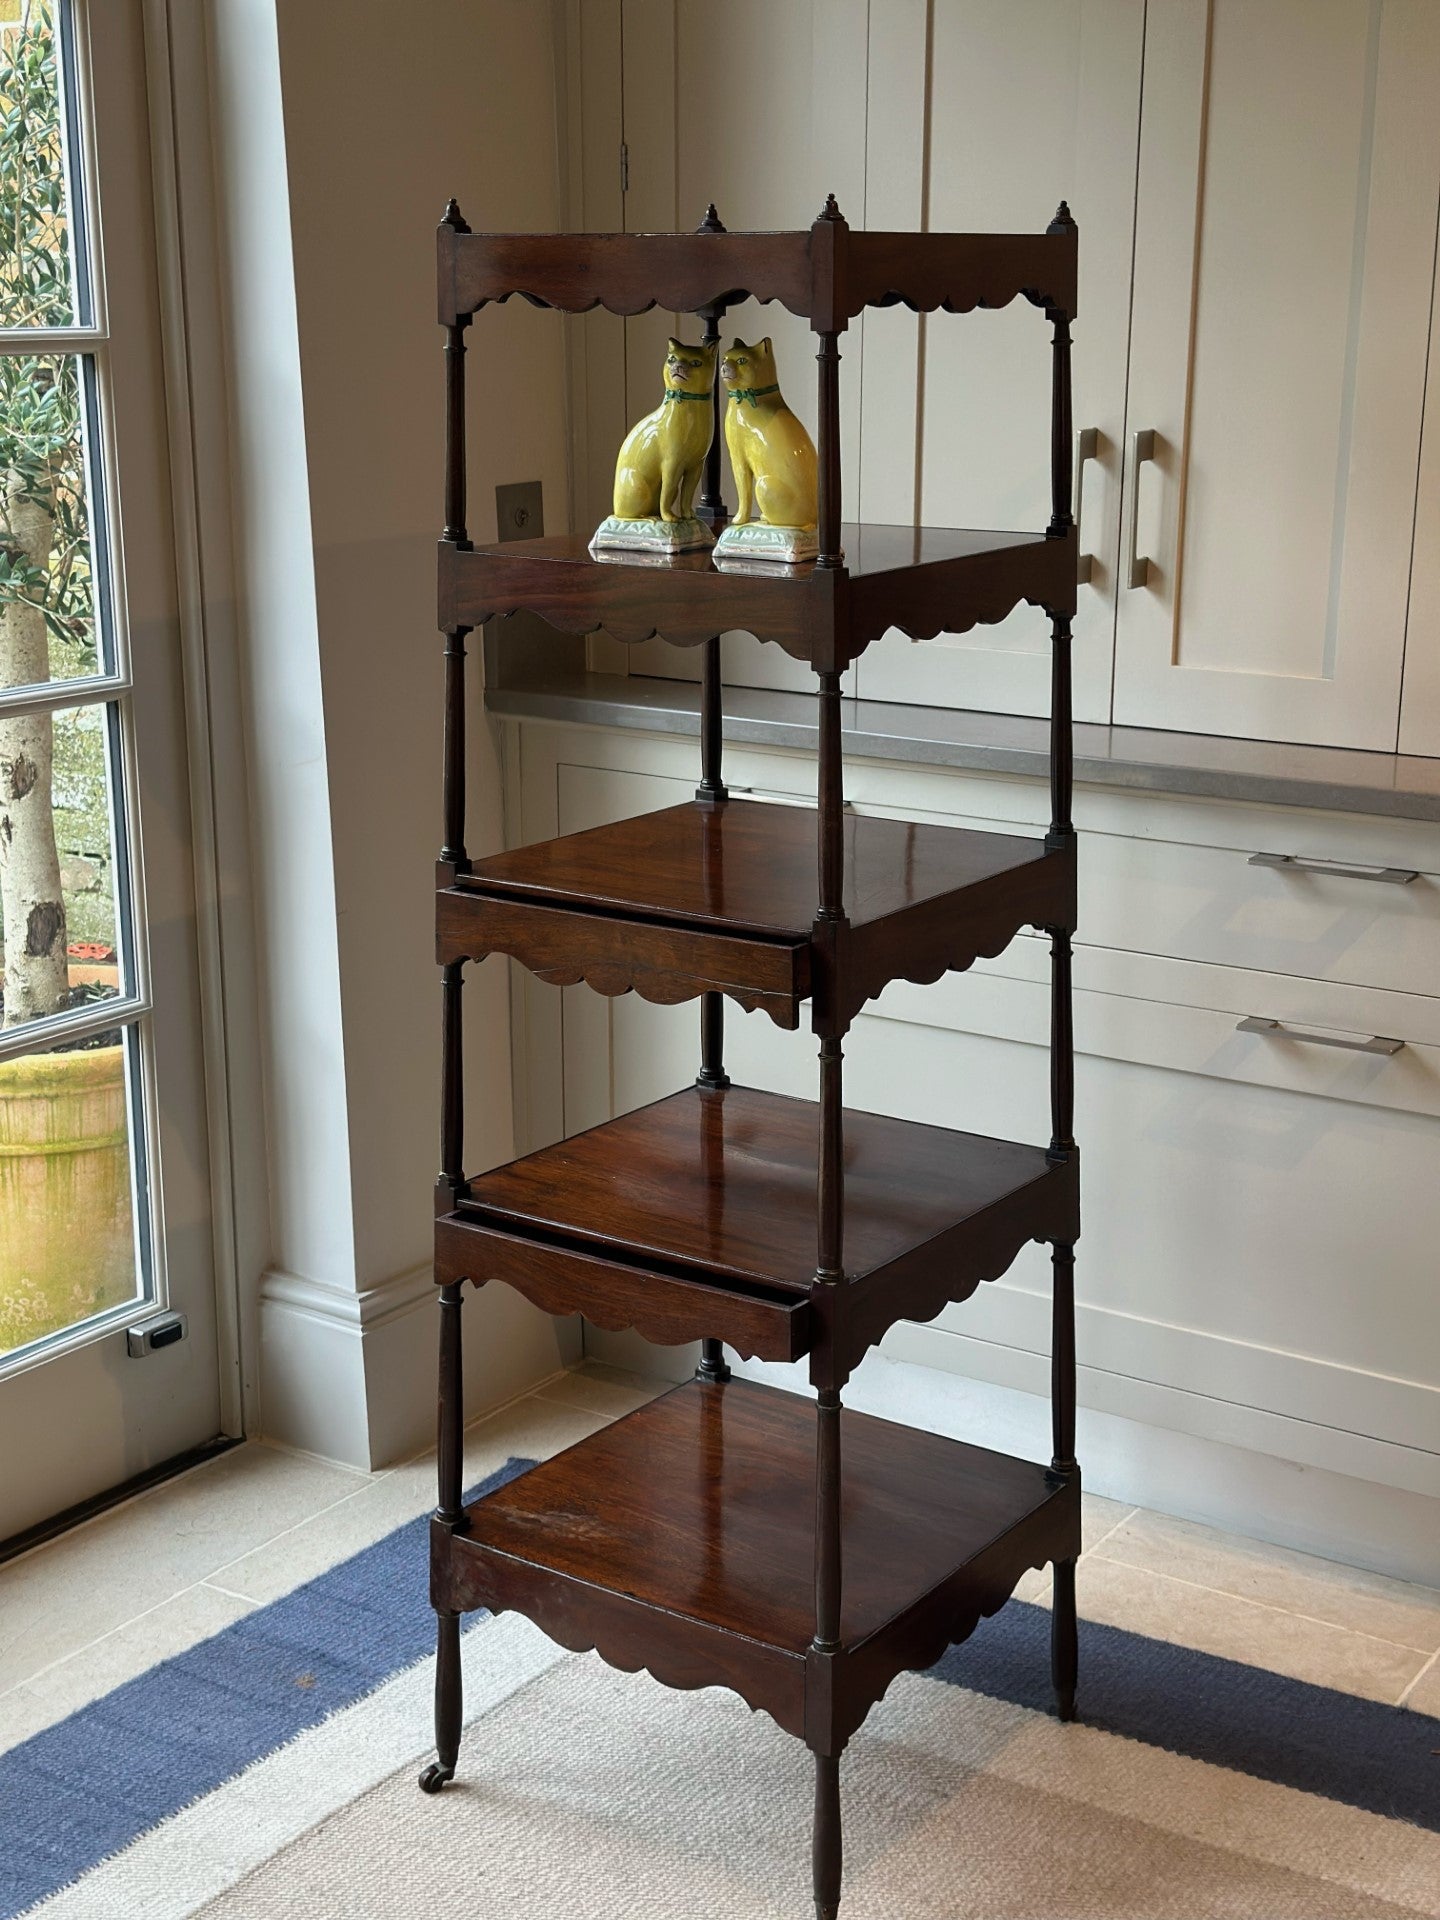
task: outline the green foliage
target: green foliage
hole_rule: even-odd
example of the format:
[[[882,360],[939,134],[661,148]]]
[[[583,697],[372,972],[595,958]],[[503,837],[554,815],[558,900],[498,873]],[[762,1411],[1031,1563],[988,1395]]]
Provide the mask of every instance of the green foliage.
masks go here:
[[[22,600],[43,610],[51,638],[53,670],[63,678],[96,671],[93,582],[87,513],[78,360],[71,355],[0,354],[0,600]],[[26,0],[19,25],[0,29],[0,324],[10,328],[63,326],[73,322],[73,263],[65,196],[58,53],[53,0]],[[5,519],[4,496],[17,494],[43,505],[55,520],[55,539],[46,563],[38,568],[19,548]]]
[[[0,258],[0,324],[10,327],[67,325],[73,319],[71,262],[64,196],[64,155],[60,108],[59,59],[52,0],[27,0],[19,26],[0,28],[0,226],[8,241]]]
[[[111,816],[106,772],[104,710],[97,705],[57,712],[54,724],[53,815],[63,877],[68,940],[75,942],[97,942],[113,947],[117,940],[111,849]]]

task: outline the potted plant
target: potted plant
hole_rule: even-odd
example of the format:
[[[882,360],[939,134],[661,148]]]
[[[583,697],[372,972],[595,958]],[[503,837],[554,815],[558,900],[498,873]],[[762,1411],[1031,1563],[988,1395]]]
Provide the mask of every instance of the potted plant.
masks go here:
[[[135,1281],[123,1046],[116,1032],[0,1058],[0,1353],[52,1332],[132,1294]],[[52,645],[69,678],[96,670],[94,614],[77,360],[64,354],[0,354],[0,689],[45,683],[52,678]],[[0,316],[6,327],[65,325],[72,320],[54,20],[48,0],[26,0],[17,24],[0,27]],[[55,816],[56,721],[47,708],[0,712],[0,942],[4,949],[2,1030],[8,1033],[105,992],[104,984],[71,982],[66,908]],[[97,730],[86,744],[79,714],[66,714],[66,744],[89,752],[103,792],[103,742]]]

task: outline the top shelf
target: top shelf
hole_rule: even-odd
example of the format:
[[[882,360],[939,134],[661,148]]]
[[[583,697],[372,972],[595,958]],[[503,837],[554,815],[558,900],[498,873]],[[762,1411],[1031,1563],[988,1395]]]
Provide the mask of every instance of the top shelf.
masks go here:
[[[916,311],[994,309],[1022,296],[1038,306],[1073,318],[1076,307],[1078,230],[1064,202],[1044,234],[888,232],[854,231],[832,206],[809,229],[795,232],[734,232],[703,230],[686,234],[482,234],[469,232],[453,201],[438,233],[438,319],[448,327],[487,304],[519,295],[538,306],[576,313],[601,306],[621,316],[656,308],[689,314],[750,299],[779,302],[818,332],[840,332],[865,308],[903,304]]]

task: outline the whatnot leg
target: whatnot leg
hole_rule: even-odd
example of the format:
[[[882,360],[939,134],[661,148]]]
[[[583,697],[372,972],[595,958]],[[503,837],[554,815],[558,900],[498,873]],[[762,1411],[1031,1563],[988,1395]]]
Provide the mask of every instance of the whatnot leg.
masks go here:
[[[842,1839],[838,1756],[828,1756],[816,1753],[815,1758],[816,1774],[813,1849],[812,1855],[814,1898],[817,1920],[837,1920],[842,1878]]]
[[[435,1692],[435,1734],[437,1758],[420,1776],[419,1785],[426,1793],[436,1793],[455,1776],[461,1734],[463,1710],[460,1640],[460,1617],[458,1613],[438,1612],[437,1617],[437,1658]]]
[[[438,1449],[438,1503],[434,1518],[439,1527],[453,1534],[466,1526],[462,1502],[463,1450],[463,1387],[461,1334],[461,1311],[464,1282],[454,1282],[440,1289],[439,1414]],[[455,1774],[462,1723],[462,1688],[459,1612],[437,1606],[437,1660],[435,1694],[435,1723],[437,1759],[420,1777],[420,1787],[429,1794],[439,1791]]]
[[[1057,1243],[1053,1249],[1052,1411],[1054,1451],[1050,1471],[1059,1479],[1070,1479],[1078,1473],[1075,1457],[1076,1383],[1074,1308],[1074,1247],[1066,1243]],[[1076,1560],[1073,1556],[1055,1563],[1052,1606],[1052,1676],[1057,1712],[1062,1722],[1075,1718],[1078,1648],[1076,1605]],[[1061,1130],[1068,1132],[1067,1115],[1061,1112]]]
[[[1058,1718],[1067,1722],[1075,1719],[1078,1660],[1078,1636],[1076,1602],[1076,1561],[1074,1557],[1055,1563],[1052,1598],[1052,1680]]]

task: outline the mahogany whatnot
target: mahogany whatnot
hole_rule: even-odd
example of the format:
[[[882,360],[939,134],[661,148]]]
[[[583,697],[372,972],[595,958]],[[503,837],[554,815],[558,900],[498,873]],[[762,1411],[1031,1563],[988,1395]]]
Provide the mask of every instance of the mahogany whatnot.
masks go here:
[[[853,233],[832,197],[805,233],[728,234],[713,205],[693,235],[473,235],[452,200],[437,235],[438,296],[446,347],[445,520],[437,585],[445,655],[444,830],[437,875],[437,954],[442,970],[441,1170],[434,1203],[440,1308],[439,1502],[432,1524],[432,1593],[438,1620],[435,1759],[420,1784],[435,1792],[454,1776],[462,1721],[459,1616],[473,1607],[521,1608],[558,1641],[680,1686],[727,1684],[807,1742],[815,1757],[813,1884],[816,1920],[837,1920],[842,1886],[840,1752],[897,1672],[927,1665],[1002,1604],[1027,1566],[1055,1562],[1051,1673],[1060,1717],[1074,1716],[1080,1479],[1075,1457],[1074,1244],[1079,1231],[1071,966],[1075,913],[1071,660],[1077,543],[1072,506],[1071,322],[1075,311],[1078,229],[1063,202],[1043,235]],[[513,295],[566,311],[692,311],[715,343],[727,308],[745,297],[780,300],[815,332],[819,555],[784,571],[724,571],[708,553],[658,567],[592,559],[581,537],[473,548],[466,525],[465,334],[480,308]],[[525,608],[561,629],[702,646],[700,780],[694,805],[473,862],[465,845],[465,639],[474,626]],[[841,337],[867,304],[962,312],[1025,298],[1051,326],[1051,513],[1045,529],[1000,533],[844,525],[839,425]],[[1023,602],[1043,609],[1052,633],[1051,822],[1043,841],[855,817],[844,804],[843,669],[892,626],[920,639],[1002,618]],[[701,996],[697,1086],[486,1174],[465,1175],[462,989],[468,963],[508,954],[541,978],[666,1002]],[[892,979],[928,982],[999,951],[1025,926],[1047,934],[1052,954],[1050,1144],[1025,1147],[845,1109],[844,1042],[857,1012]],[[460,1505],[464,1421],[461,1323],[465,1284],[500,1279],[547,1309],[702,1347],[698,1379],[467,1509]],[[1003,1272],[1034,1238],[1053,1245],[1052,1459],[1041,1467],[850,1413],[840,1399],[853,1368],[897,1318],[928,1318]],[[723,777],[719,634],[744,628],[808,663],[817,676],[817,808],[797,811],[729,800]],[[806,1002],[819,1053],[817,1104],[731,1086],[723,1059],[725,997],[794,1027]],[[808,1357],[815,1404],[730,1379],[724,1344],[764,1360]],[[712,527],[724,520],[717,430],[698,509]]]

